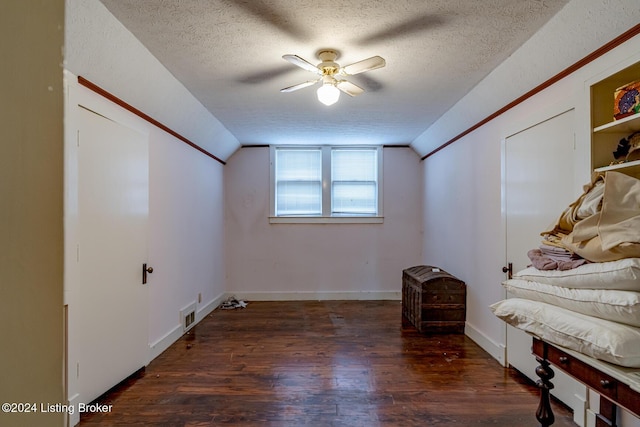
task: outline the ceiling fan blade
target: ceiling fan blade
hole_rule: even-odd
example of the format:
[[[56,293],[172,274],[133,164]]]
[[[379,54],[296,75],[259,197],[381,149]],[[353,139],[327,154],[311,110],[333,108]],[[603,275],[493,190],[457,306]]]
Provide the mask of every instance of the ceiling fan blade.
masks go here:
[[[364,89],[357,85],[346,80],[341,80],[337,82],[336,87],[343,92],[351,96],[356,96],[362,94],[364,91]]]
[[[342,72],[347,75],[353,75],[372,70],[383,67],[387,64],[382,57],[378,56],[374,56],[364,60],[342,67]]]
[[[299,67],[317,74],[321,74],[321,72],[316,65],[314,65],[302,58],[296,55],[287,54],[282,56],[282,58]]]
[[[319,80],[320,79],[317,80],[309,81],[298,84],[288,87],[282,89],[279,91],[287,93],[295,91],[312,85],[318,82]]]
[[[372,34],[357,41],[360,45],[364,45],[372,43],[376,43],[394,38],[400,38],[412,35],[418,32],[438,27],[446,23],[446,21],[442,16],[430,14],[425,14],[416,17],[408,21],[400,23],[392,27]]]
[[[271,25],[278,30],[288,34],[296,39],[305,40],[309,38],[308,30],[300,25],[296,24],[290,15],[290,10],[279,8],[273,5],[266,5],[267,2],[252,0],[230,0],[231,4],[243,10],[261,21]]]
[[[362,73],[353,77],[355,83],[364,88],[368,92],[375,92],[379,91],[383,89],[383,84],[372,76],[372,74]]]
[[[254,73],[250,73],[240,76],[236,80],[237,82],[245,84],[257,84],[265,82],[276,78],[283,75],[288,74],[296,70],[285,63],[280,66],[269,69],[264,69],[260,71]]]

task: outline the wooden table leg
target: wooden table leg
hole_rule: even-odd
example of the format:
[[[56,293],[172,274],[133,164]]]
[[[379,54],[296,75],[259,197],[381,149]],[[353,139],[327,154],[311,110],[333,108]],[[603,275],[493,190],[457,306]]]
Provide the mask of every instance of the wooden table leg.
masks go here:
[[[537,387],[540,389],[540,400],[538,408],[536,412],[536,418],[540,424],[541,427],[549,427],[554,423],[555,419],[550,402],[550,390],[554,388],[554,385],[549,381],[554,377],[554,373],[550,366],[548,361],[544,358],[536,357],[537,362],[541,364],[536,369],[536,374],[541,379],[536,382]]]

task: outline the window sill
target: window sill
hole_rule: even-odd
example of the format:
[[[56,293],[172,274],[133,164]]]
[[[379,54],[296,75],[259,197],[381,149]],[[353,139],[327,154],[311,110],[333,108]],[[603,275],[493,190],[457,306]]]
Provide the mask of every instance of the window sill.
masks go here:
[[[272,224],[380,224],[384,222],[384,217],[380,216],[371,217],[367,216],[355,216],[333,217],[303,217],[305,216],[297,217],[293,216],[281,217],[275,217],[271,216],[268,221]]]

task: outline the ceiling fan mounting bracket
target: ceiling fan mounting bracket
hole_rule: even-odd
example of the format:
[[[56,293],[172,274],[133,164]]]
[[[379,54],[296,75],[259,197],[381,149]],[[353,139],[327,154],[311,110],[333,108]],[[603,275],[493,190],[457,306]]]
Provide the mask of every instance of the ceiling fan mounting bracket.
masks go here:
[[[326,48],[324,48],[317,51],[316,55],[321,61],[326,62],[334,62],[340,56],[340,52],[334,49]]]
[[[339,66],[336,63],[332,62],[324,62],[318,65],[321,70],[323,76],[332,76],[336,74],[339,70]]]
[[[333,49],[324,48],[319,50],[316,55],[322,62],[317,66],[323,76],[332,76],[339,72],[340,67],[335,61],[339,56],[339,52]]]

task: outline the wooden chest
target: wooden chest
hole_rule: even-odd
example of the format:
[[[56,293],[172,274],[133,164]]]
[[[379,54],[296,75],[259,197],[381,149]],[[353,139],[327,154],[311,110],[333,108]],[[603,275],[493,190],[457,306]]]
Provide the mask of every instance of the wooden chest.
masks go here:
[[[403,326],[413,325],[419,332],[431,334],[444,333],[464,333],[464,329],[466,317],[466,286],[464,282],[436,267],[422,265],[413,267],[403,270],[402,289],[402,316]]]

